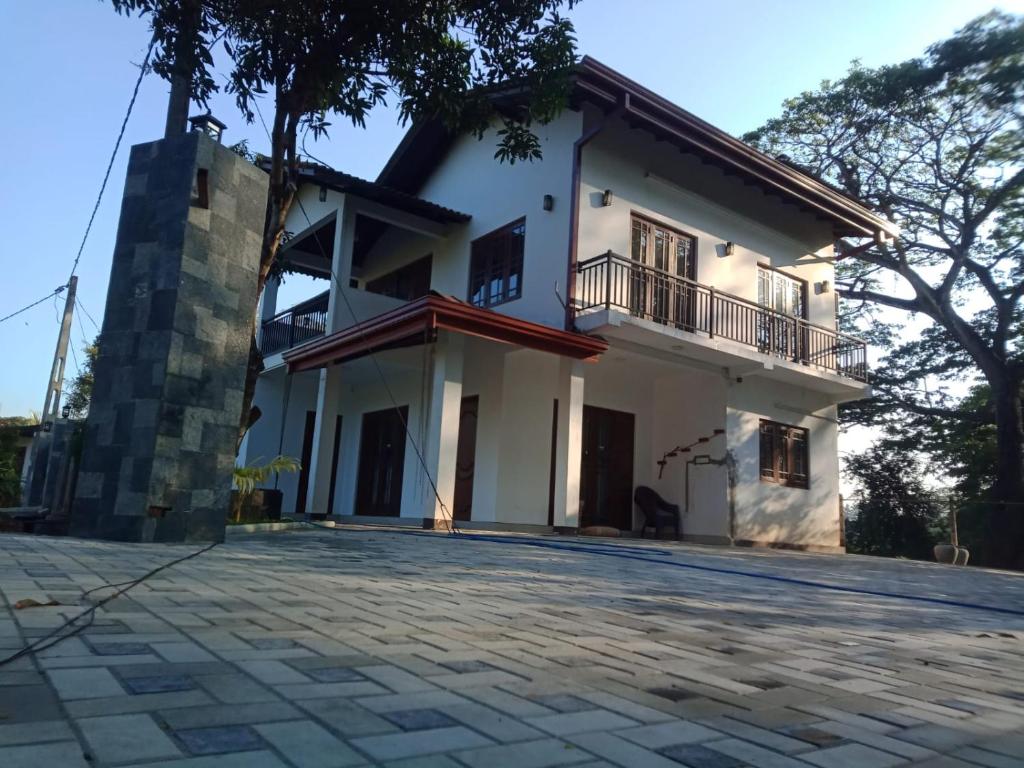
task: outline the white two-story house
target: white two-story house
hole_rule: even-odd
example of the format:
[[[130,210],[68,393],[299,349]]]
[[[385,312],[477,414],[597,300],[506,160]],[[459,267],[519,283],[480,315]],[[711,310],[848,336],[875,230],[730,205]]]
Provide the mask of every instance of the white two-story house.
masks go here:
[[[868,393],[865,344],[836,331],[833,243],[840,237],[890,239],[898,230],[856,201],[731,137],[590,58],[577,66],[570,108],[541,130],[543,161],[510,165],[494,160],[494,137],[454,136],[429,121],[412,127],[374,183],[316,166],[306,166],[282,256],[289,269],[323,279],[323,294],[282,312],[272,283],[262,301],[260,343],[267,361],[255,394],[262,416],[245,440],[243,462],[287,453],[302,460],[302,473],[278,477],[286,511],[331,515],[340,520],[442,525],[448,511],[462,527],[557,530],[602,526],[636,532],[642,519],[632,500],[636,486],[648,486],[683,509],[683,537],[699,542],[780,545],[827,550],[841,546],[836,405]]]

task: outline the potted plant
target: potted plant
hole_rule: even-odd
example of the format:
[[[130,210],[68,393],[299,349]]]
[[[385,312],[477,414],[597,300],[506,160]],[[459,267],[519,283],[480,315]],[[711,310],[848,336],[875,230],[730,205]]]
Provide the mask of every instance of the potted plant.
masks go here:
[[[231,520],[237,523],[248,521],[280,520],[283,496],[282,492],[276,489],[258,488],[273,474],[283,472],[295,472],[301,469],[300,463],[293,457],[279,455],[269,462],[262,464],[256,463],[241,467],[235,467],[233,474],[235,488],[232,492],[231,509]]]

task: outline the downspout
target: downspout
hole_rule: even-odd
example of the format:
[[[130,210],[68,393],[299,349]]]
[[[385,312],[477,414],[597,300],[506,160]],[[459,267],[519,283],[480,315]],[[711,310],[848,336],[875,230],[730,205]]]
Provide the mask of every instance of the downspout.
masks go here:
[[[573,144],[570,214],[570,234],[568,248],[565,317],[565,330],[574,331],[574,302],[576,275],[576,267],[578,260],[579,209],[580,197],[582,149],[606,127],[610,120],[619,116],[629,107],[629,96],[627,92],[622,103],[612,111],[603,115],[601,121],[582,134]]]

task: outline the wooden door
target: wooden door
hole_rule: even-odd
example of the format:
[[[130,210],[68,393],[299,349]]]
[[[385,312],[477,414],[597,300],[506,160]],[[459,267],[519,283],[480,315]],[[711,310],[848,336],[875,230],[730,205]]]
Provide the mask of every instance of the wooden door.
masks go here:
[[[452,515],[455,520],[464,521],[471,520],[475,466],[476,439],[479,403],[479,396],[471,396],[462,398],[456,456],[456,473]]]
[[[408,418],[408,406],[403,406],[399,409],[392,408],[364,414],[362,424],[355,513],[360,515],[398,517],[400,513],[406,437],[405,425]]]
[[[634,414],[585,405],[583,411],[583,450],[581,471],[580,527],[601,525],[627,531],[632,529],[632,510],[634,439]]]
[[[295,509],[295,514],[305,514],[306,508],[309,479],[309,473],[312,456],[313,442],[315,430],[316,411],[307,411],[305,420],[301,458],[301,465]]]
[[[630,280],[631,307],[632,313],[664,324],[672,323],[678,327],[692,329],[694,325],[695,289],[690,281],[696,280],[696,240],[691,236],[634,215],[631,220],[631,259],[641,267],[634,270]]]

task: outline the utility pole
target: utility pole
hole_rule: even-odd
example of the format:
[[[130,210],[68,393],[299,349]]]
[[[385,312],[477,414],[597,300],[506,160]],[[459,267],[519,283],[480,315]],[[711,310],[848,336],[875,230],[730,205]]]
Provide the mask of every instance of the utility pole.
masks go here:
[[[77,276],[72,276],[68,284],[64,313],[60,333],[57,344],[40,422],[44,427],[49,422],[55,422],[59,414],[60,403],[63,387],[63,382],[77,288]]]

